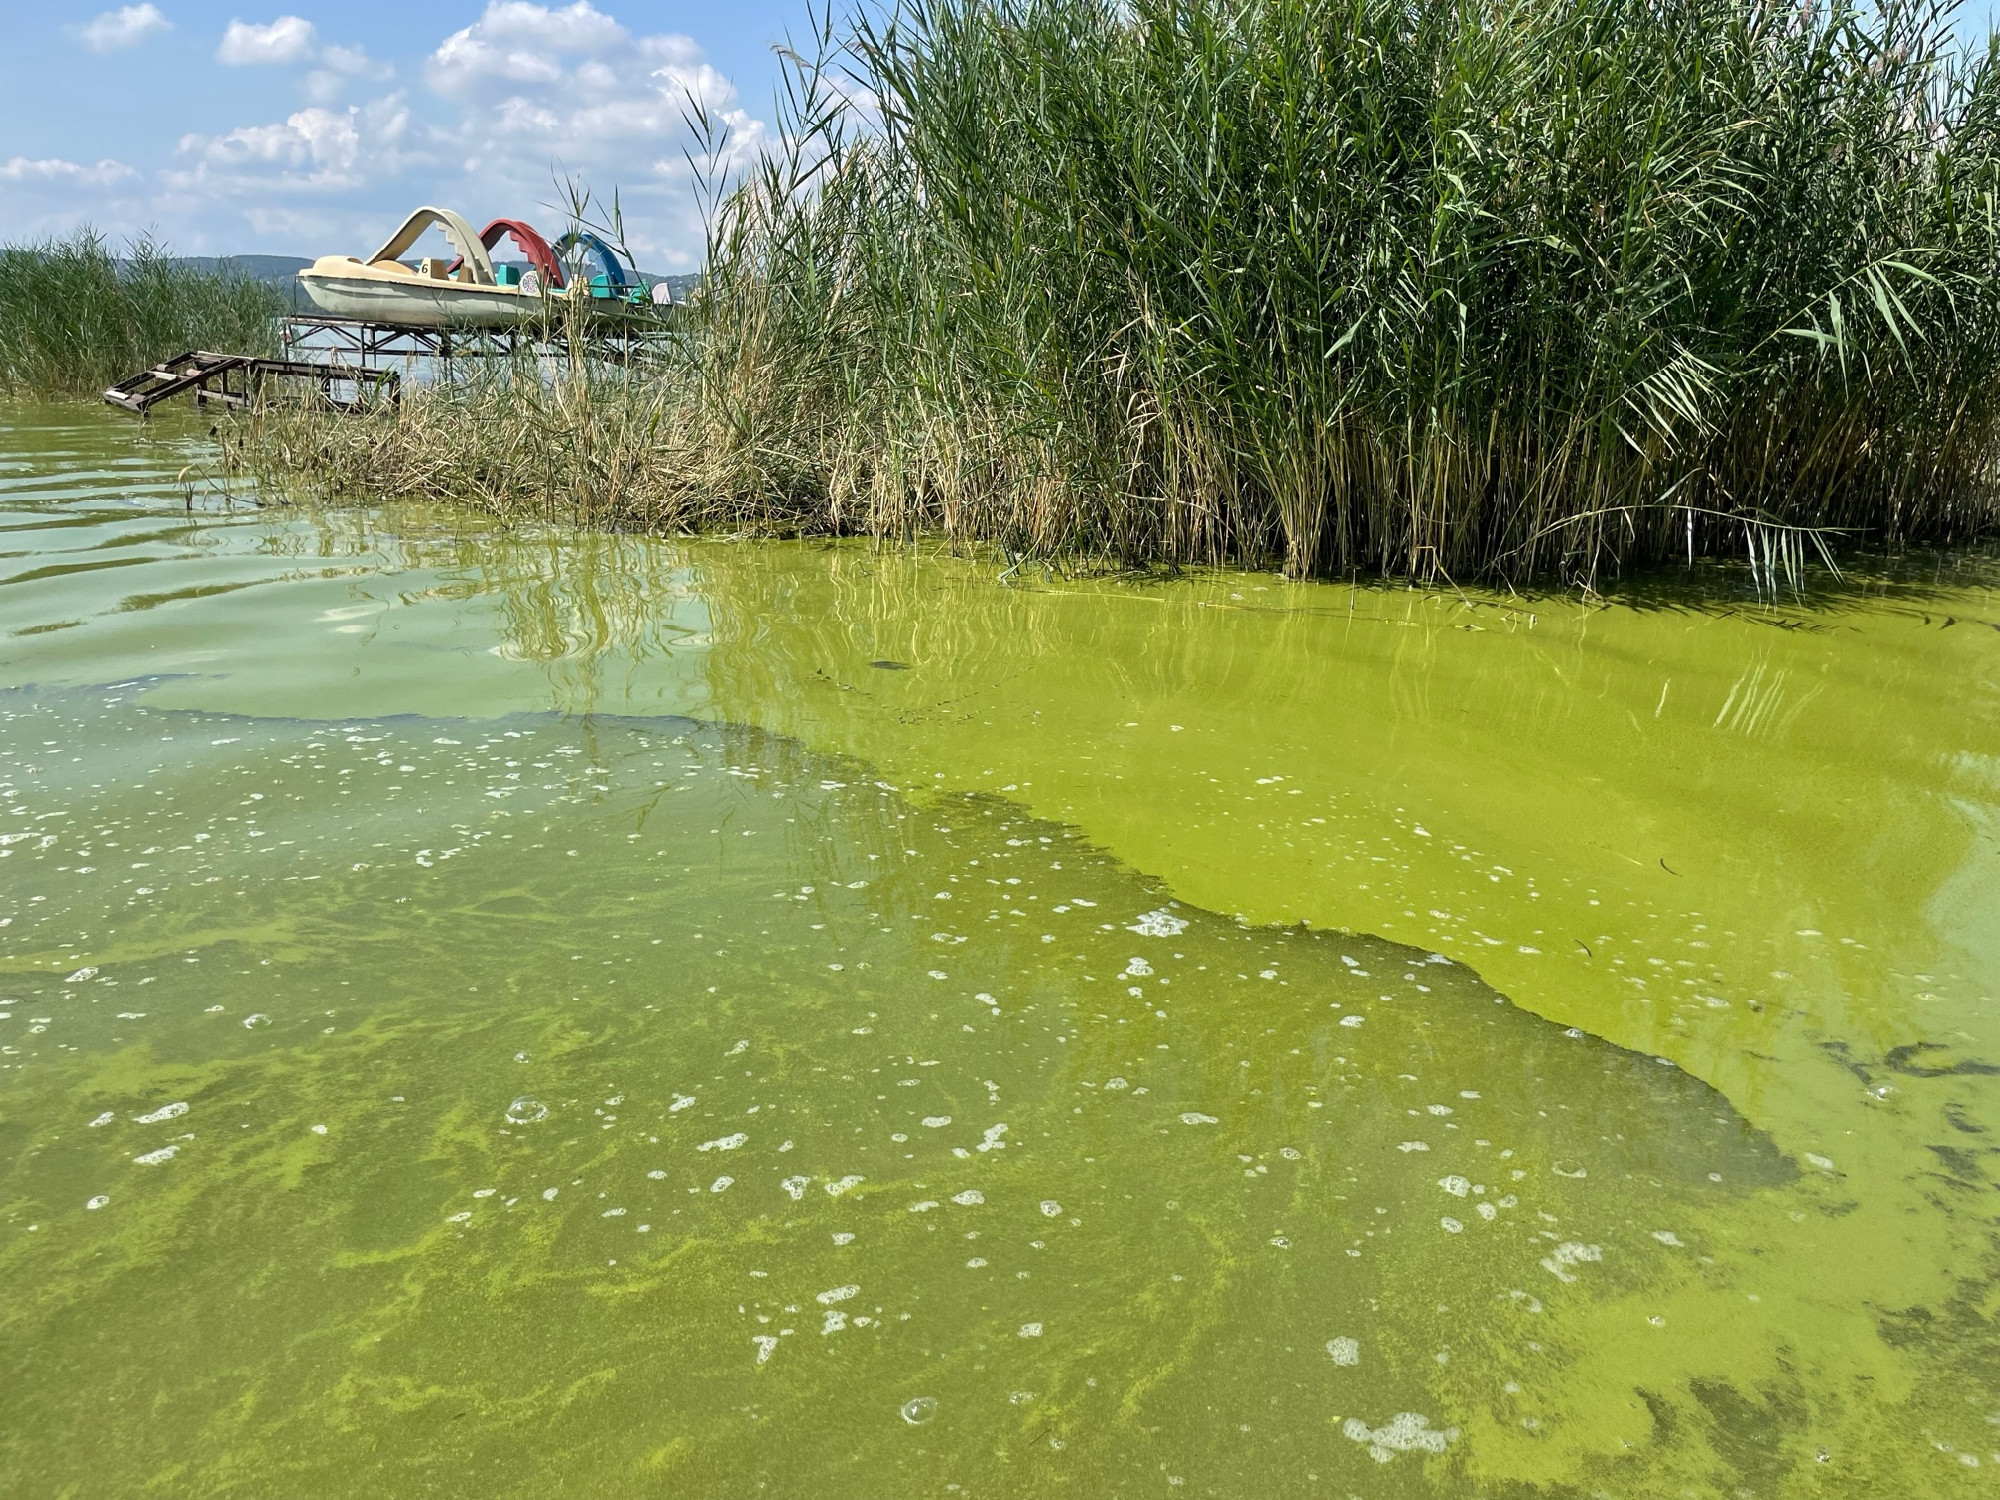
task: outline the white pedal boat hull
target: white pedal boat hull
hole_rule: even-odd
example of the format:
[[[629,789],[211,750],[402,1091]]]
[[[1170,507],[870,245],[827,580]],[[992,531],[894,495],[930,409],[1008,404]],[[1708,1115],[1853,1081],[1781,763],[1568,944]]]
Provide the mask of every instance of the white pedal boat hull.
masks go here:
[[[314,303],[330,315],[377,323],[434,329],[485,329],[515,327],[543,314],[542,297],[510,288],[420,280],[416,277],[389,279],[378,276],[346,276],[308,270],[299,272],[299,280]]]

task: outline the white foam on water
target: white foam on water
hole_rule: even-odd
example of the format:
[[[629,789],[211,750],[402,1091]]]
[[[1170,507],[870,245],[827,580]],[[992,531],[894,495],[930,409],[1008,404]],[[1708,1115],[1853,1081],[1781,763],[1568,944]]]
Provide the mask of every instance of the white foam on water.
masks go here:
[[[760,1365],[766,1362],[779,1345],[778,1337],[765,1335],[753,1336],[753,1342],[757,1348],[756,1363]]]
[[[1337,1336],[1327,1342],[1326,1349],[1334,1364],[1338,1366],[1349,1367],[1357,1366],[1360,1361],[1360,1348],[1357,1340],[1348,1336]]]
[[[87,1123],[90,1128],[97,1128],[112,1122],[116,1117],[114,1111],[105,1111]]]
[[[170,1145],[136,1156],[133,1160],[139,1164],[150,1165],[163,1163],[177,1155],[179,1149],[178,1145]]]
[[[1043,1200],[1039,1206],[1040,1210],[1045,1216],[1052,1217],[1059,1216],[1062,1212],[1062,1205],[1054,1200]]]
[[[1344,1027],[1352,1028],[1361,1026],[1364,1022],[1364,1017],[1357,1014],[1350,1014],[1342,1017],[1339,1024]]]
[[[836,1181],[831,1181],[823,1184],[826,1192],[831,1196],[837,1197],[842,1195],[863,1183],[866,1178],[851,1174]]]
[[[627,1210],[622,1207],[615,1207],[602,1212],[601,1217],[608,1218],[621,1217],[627,1215]]]
[[[558,1196],[559,1189],[554,1187],[543,1190],[542,1196],[545,1201],[550,1201],[554,1199]]]
[[[647,1172],[646,1176],[652,1180],[663,1180],[668,1174],[662,1169],[652,1169]]]
[[[97,966],[85,966],[66,976],[63,983],[78,983],[86,981],[95,976],[99,971]]]
[[[1188,923],[1165,909],[1158,909],[1140,915],[1126,930],[1150,937],[1173,937],[1187,929]]]
[[[834,1232],[831,1237],[836,1246],[843,1246],[853,1242],[856,1237],[853,1232]]]
[[[810,1178],[803,1176],[791,1176],[782,1180],[780,1185],[793,1201],[801,1200],[807,1187],[810,1183]],[[664,1172],[647,1174],[664,1177]]]
[[[1104,1089],[1110,1091],[1121,1091],[1130,1087],[1128,1081],[1122,1077],[1113,1077],[1103,1084]]]
[[[912,1213],[920,1213],[927,1212],[940,1206],[937,1200],[923,1200],[910,1205],[908,1211]]]
[[[697,1101],[697,1096],[686,1096],[675,1093],[668,1112],[678,1112],[694,1105]]]
[[[1397,1150],[1405,1152],[1428,1152],[1430,1148],[1428,1143],[1420,1141],[1407,1141],[1399,1143]]]
[[[451,1224],[462,1223],[470,1220],[472,1216],[471,1211],[462,1211],[446,1217],[444,1222]]]
[[[1543,1258],[1540,1264],[1560,1281],[1573,1284],[1578,1278],[1570,1269],[1580,1264],[1602,1262],[1602,1247],[1576,1242],[1560,1243],[1550,1256]]]
[[[1463,1232],[1464,1225],[1459,1219],[1446,1216],[1440,1219],[1440,1225],[1447,1233],[1456,1234]]]
[[[1452,1174],[1440,1179],[1437,1185],[1451,1195],[1463,1198],[1469,1194],[1471,1187],[1469,1180],[1457,1174]]]
[[[1182,1113],[1179,1117],[1183,1124],[1190,1125],[1215,1124],[1219,1123],[1217,1117],[1198,1112],[1191,1111]]]
[[[1676,1234],[1670,1231],[1657,1230],[1651,1232],[1651,1237],[1663,1245],[1676,1248],[1685,1248],[1684,1242],[1678,1238]]]
[[[1417,1452],[1440,1454],[1459,1436],[1457,1428],[1431,1429],[1427,1417],[1417,1413],[1404,1412],[1394,1415],[1382,1427],[1372,1429],[1361,1419],[1349,1417],[1342,1424],[1342,1432],[1353,1441],[1367,1445],[1371,1457],[1379,1463],[1389,1463],[1400,1453]]]
[[[716,1151],[730,1151],[738,1148],[748,1141],[747,1133],[738,1132],[730,1135],[700,1144],[696,1149],[701,1152]]]
[[[110,1200],[109,1195],[98,1195],[91,1198],[85,1204],[86,1210],[95,1211],[109,1204]]]
[[[1141,978],[1151,976],[1154,972],[1150,964],[1142,957],[1135,956],[1130,958],[1123,973],[1123,977]]]
[[[815,1295],[815,1301],[824,1306],[830,1306],[850,1299],[860,1291],[859,1284],[848,1284],[823,1291]]]
[[[922,1119],[921,1124],[928,1128],[940,1128],[952,1124],[952,1116],[929,1116]]]
[[[724,1191],[733,1184],[735,1178],[725,1175],[717,1178],[711,1185],[709,1189],[710,1193],[719,1193]]]
[[[1043,1324],[1039,1322],[1030,1322],[1022,1325],[1017,1336],[1024,1338],[1032,1338],[1041,1337],[1043,1333]]]
[[[964,1206],[976,1206],[985,1202],[983,1193],[975,1189],[969,1189],[953,1195],[951,1201]]]
[[[475,1190],[472,1195],[476,1199],[481,1199],[495,1195],[497,1190],[493,1188],[484,1188],[479,1190]]]

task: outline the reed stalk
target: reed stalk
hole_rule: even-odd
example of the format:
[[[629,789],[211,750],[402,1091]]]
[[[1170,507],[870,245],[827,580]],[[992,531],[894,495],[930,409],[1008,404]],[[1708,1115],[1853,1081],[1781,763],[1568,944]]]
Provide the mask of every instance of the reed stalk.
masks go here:
[[[550,384],[486,381],[416,394],[387,424],[287,432],[293,459],[341,481],[615,525],[733,527],[996,542],[1015,554],[1150,563],[1278,561],[1287,571],[1594,584],[1610,570],[1693,554],[1750,551],[1761,568],[1791,567],[1831,538],[1953,542],[1992,524],[2000,405],[2000,51],[1962,48],[1955,4],[1897,0],[901,0],[790,56],[778,149],[717,195],[695,333],[666,367],[577,370]],[[696,112],[710,160],[725,157],[721,123]]]
[[[0,390],[23,396],[90,396],[161,359],[194,349],[267,355],[275,346],[274,319],[285,309],[282,294],[266,284],[224,272],[207,272],[179,262],[153,240],[140,238],[117,257],[104,237],[84,228],[63,239],[0,247]]]

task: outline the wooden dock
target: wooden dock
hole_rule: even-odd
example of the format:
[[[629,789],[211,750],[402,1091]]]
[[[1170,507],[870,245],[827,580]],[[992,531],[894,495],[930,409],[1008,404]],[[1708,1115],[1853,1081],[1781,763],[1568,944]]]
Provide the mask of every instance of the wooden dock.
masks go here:
[[[213,402],[235,407],[248,407],[263,397],[272,381],[303,382],[314,388],[314,398],[333,409],[358,411],[384,404],[394,405],[400,396],[400,377],[396,371],[369,369],[358,365],[269,358],[189,350],[120,382],[102,392],[104,401],[143,416],[162,400],[191,391],[198,406]]]

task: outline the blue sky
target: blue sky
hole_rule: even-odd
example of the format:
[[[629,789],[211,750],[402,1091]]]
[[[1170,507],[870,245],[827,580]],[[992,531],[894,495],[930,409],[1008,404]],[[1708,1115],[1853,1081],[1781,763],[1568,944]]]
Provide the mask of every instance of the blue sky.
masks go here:
[[[554,174],[560,167],[605,195],[619,188],[631,243],[649,270],[687,270],[699,261],[701,237],[681,107],[690,89],[731,122],[731,158],[740,164],[769,140],[775,40],[808,30],[807,0],[556,0],[345,0],[142,0],[129,4],[9,5],[8,45],[0,51],[0,243],[37,238],[88,223],[118,238],[150,230],[184,253],[366,253],[420,202],[458,209],[477,225],[506,214],[560,227]],[[1967,0],[1966,31],[1989,19],[1998,0]]]
[[[732,123],[732,154],[740,161],[766,141],[777,72],[770,45],[807,26],[803,0],[695,0],[670,6],[638,0],[446,0],[442,3],[156,0],[96,6],[10,8],[9,43],[0,53],[0,242],[38,238],[87,222],[119,238],[150,229],[185,253],[363,253],[381,241],[410,208],[427,201],[458,209],[476,224],[506,214],[560,227],[553,176],[560,166],[604,195],[619,188],[631,243],[650,270],[688,269],[700,258],[699,215],[691,189],[682,101],[691,89]]]

